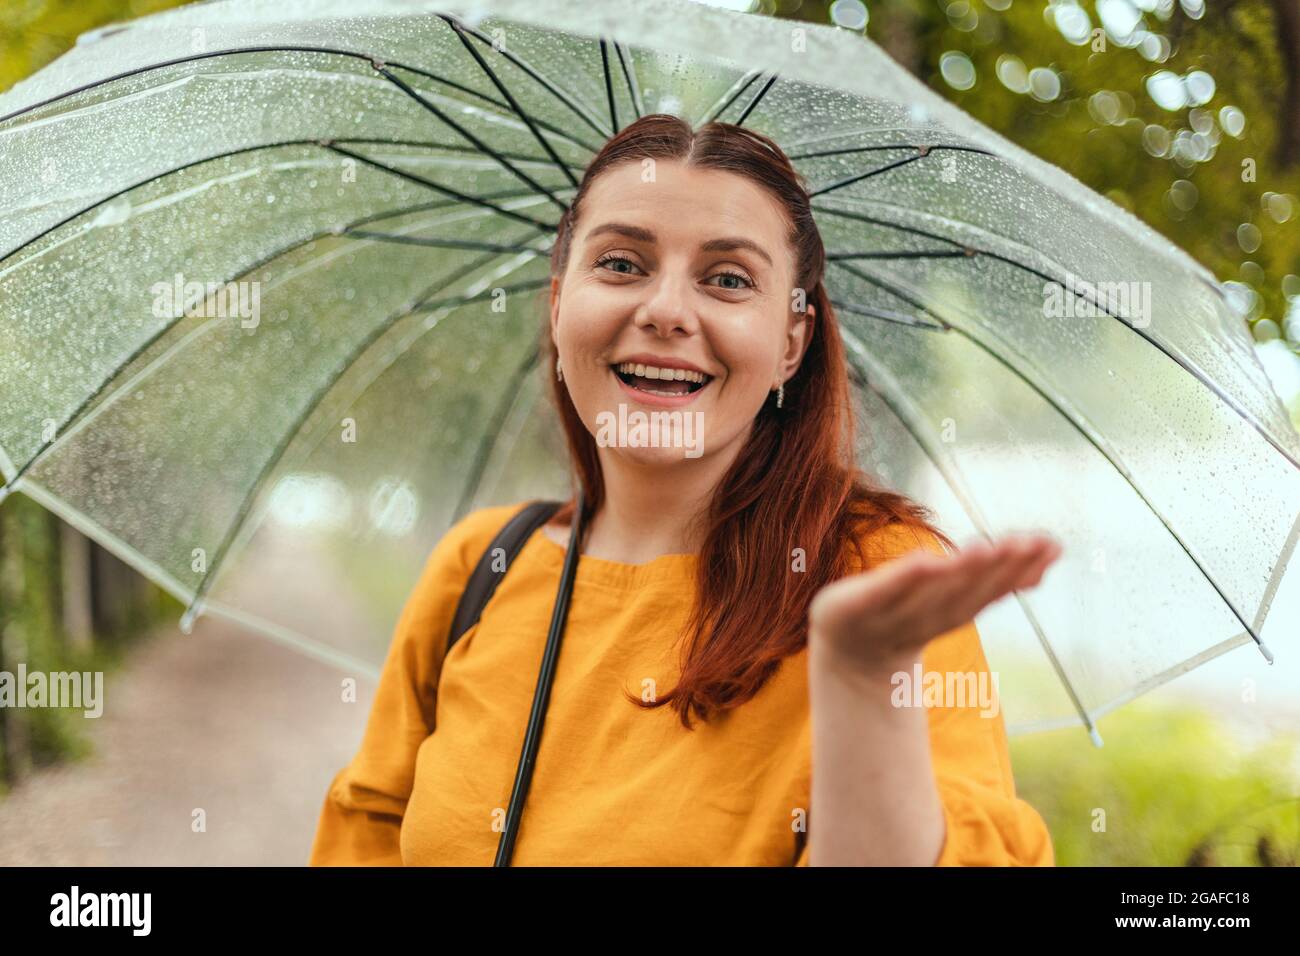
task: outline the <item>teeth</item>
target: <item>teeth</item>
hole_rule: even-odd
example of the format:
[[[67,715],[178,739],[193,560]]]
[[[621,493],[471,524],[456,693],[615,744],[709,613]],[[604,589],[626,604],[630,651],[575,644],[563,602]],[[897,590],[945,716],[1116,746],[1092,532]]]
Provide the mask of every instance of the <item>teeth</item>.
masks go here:
[[[680,369],[671,369],[632,363],[622,363],[615,366],[616,370],[624,374],[631,374],[652,379],[687,381],[702,384],[707,382],[711,377],[701,373]]]

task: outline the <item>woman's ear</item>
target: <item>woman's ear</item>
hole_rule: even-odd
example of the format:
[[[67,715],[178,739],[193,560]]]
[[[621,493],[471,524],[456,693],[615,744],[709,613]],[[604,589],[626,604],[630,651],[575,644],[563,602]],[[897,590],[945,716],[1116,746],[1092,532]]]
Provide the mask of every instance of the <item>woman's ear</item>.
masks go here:
[[[798,368],[811,342],[814,331],[815,306],[809,303],[803,313],[796,313],[796,317],[789,328],[784,353],[782,358],[783,364],[782,378],[787,379],[793,375]]]

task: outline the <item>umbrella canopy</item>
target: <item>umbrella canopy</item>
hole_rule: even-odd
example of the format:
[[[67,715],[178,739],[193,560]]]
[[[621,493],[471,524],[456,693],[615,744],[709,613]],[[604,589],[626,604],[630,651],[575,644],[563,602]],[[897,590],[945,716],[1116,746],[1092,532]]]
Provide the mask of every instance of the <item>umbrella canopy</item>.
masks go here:
[[[827,277],[862,402],[862,464],[931,506],[954,537],[1037,527],[1057,535],[1067,550],[1041,588],[988,610],[979,621],[1012,733],[1093,721],[1127,699],[1241,644],[1262,644],[1269,605],[1300,585],[1287,571],[1300,531],[1300,441],[1214,277],[1130,214],[988,130],[925,88],[867,40],[842,31],[660,0],[584,4],[538,0],[462,4],[325,0],[278,4],[220,0],[102,30],[0,99],[0,495],[21,490],[78,526],[186,603],[185,630],[199,613],[222,615],[354,669],[376,673],[391,622],[430,547],[449,523],[470,508],[569,491],[562,440],[537,367],[550,243],[561,212],[599,144],[637,116],[658,112],[744,124],[776,139],[808,181],[830,261]],[[351,613],[322,612],[318,596],[346,590]]]

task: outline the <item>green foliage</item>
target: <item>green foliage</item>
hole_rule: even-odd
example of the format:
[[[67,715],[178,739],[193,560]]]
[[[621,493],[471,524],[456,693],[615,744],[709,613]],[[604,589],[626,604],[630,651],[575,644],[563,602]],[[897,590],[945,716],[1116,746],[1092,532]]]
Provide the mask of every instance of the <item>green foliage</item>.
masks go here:
[[[1018,794],[1042,814],[1053,836],[1058,866],[1296,865],[1300,845],[1300,738],[1280,736],[1252,750],[1244,747],[1213,717],[1203,712],[1136,701],[1104,719],[1105,747],[1095,748],[1078,728],[1011,739]],[[1104,832],[1099,830],[1100,811],[1104,811]]]
[[[73,46],[80,34],[107,24],[123,21],[181,5],[187,0],[76,0],[6,0],[0,19],[0,93],[43,67]]]
[[[91,647],[83,651],[69,645],[63,631],[62,576],[60,549],[60,520],[21,494],[8,496],[0,507],[0,670],[16,673],[20,661],[28,672],[110,672],[119,665],[133,637],[180,613],[179,603],[160,589],[150,587],[146,599],[130,605],[112,630],[99,629]],[[37,767],[86,756],[92,751],[85,735],[86,719],[81,710],[50,707],[0,710],[0,793],[4,792],[4,781],[18,776],[30,766]],[[9,750],[21,736],[20,761]]]
[[[1201,20],[1190,20],[1175,2],[1168,20],[1146,13],[1148,29],[1170,40],[1170,54],[1161,62],[1110,42],[1072,45],[1049,20],[1049,3],[1033,0],[882,0],[871,4],[866,34],[936,91],[1009,140],[1061,168],[1131,212],[1193,256],[1221,280],[1245,283],[1257,295],[1247,317],[1257,335],[1284,325],[1288,310],[1284,281],[1293,295],[1300,293],[1300,156],[1284,164],[1279,143],[1286,120],[1284,105],[1289,68],[1271,0],[1210,1]],[[1147,80],[1162,69],[1182,76],[1199,69],[1214,77],[1214,96],[1201,106],[1166,111],[1148,93]],[[1170,156],[1153,155],[1144,144],[1143,133],[1156,126],[1170,136],[1211,128],[1219,141],[1211,158],[1183,166]],[[1049,102],[1012,90],[999,79],[998,64],[1004,57],[1014,58],[1027,70],[1047,67],[1059,77],[1060,94]],[[764,0],[778,16],[827,24],[830,4],[819,0]],[[940,62],[949,51],[966,55],[975,68],[975,83],[967,90],[954,89],[942,76]],[[1246,122],[1239,139],[1222,130],[1220,111],[1230,105],[1242,111]],[[1292,305],[1289,346],[1300,364],[1300,306]],[[1079,0],[1094,29],[1101,26],[1094,1]],[[1258,248],[1249,239],[1253,228],[1260,230]],[[1299,400],[1290,410],[1300,428]],[[1246,225],[1246,248],[1237,238]]]

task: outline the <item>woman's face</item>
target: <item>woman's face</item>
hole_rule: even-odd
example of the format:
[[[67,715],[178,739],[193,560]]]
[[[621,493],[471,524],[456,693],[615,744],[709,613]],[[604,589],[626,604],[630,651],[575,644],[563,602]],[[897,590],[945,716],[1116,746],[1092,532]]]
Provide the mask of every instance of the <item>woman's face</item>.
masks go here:
[[[794,311],[795,265],[782,206],[766,190],[739,174],[662,160],[624,163],[603,172],[586,192],[563,276],[551,280],[551,332],[561,360],[564,380],[580,417],[606,454],[627,455],[642,463],[660,464],[740,450],[755,418],[773,389],[793,375],[808,345],[813,309]],[[620,407],[629,425],[638,411],[650,422],[678,421],[675,442],[667,447],[633,447],[640,439],[617,430]],[[707,376],[704,385],[689,394],[659,395],[652,391],[684,392],[696,385],[670,368],[693,369]],[[640,364],[643,377],[632,378],[624,371]]]

